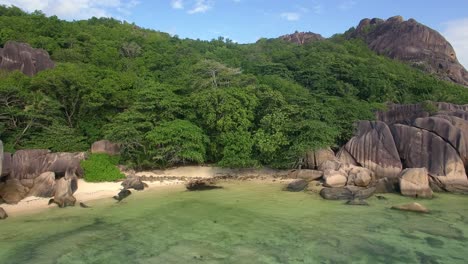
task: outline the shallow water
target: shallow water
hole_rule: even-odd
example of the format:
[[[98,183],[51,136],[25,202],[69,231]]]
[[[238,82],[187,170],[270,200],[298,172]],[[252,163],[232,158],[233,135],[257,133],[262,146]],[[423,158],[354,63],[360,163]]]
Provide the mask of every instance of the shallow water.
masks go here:
[[[398,195],[385,195],[389,200],[368,199],[370,206],[345,206],[342,201],[324,201],[315,193],[291,193],[281,191],[281,185],[274,183],[224,183],[225,188],[200,192],[185,192],[182,186],[152,191],[135,193],[121,203],[108,199],[90,203],[93,208],[86,209],[78,207],[61,209],[55,208],[39,214],[10,218],[0,223],[0,263],[155,263],[465,263],[468,258],[468,196],[437,194],[435,199],[418,201],[433,211],[428,215],[390,210],[391,205],[414,201]]]

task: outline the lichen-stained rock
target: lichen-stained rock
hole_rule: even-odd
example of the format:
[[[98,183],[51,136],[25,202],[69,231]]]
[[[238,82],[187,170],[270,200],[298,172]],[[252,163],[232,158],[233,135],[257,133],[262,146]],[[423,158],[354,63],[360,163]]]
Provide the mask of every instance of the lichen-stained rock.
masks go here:
[[[44,172],[39,176],[34,179],[34,182],[32,187],[29,191],[28,196],[45,197],[50,197],[54,196],[55,192],[56,183],[55,174],[54,172]]]
[[[0,48],[0,70],[4,70],[11,71],[18,70],[29,76],[32,76],[43,70],[49,69],[55,66],[54,62],[51,60],[49,55],[46,50],[40,49],[36,49],[32,48],[29,44],[24,43],[20,43],[12,41],[5,42],[4,48]]]
[[[33,179],[38,176],[43,172],[47,171],[48,162],[47,161],[47,154],[49,154],[49,150],[34,149],[32,150],[19,150],[15,152],[13,156],[12,169],[12,177],[19,180],[24,179]]]
[[[113,143],[108,140],[99,140],[101,141],[94,142],[91,147],[91,153],[103,153],[111,155],[116,155],[120,154],[120,148],[119,144]]]
[[[468,184],[468,180],[465,171],[464,165],[462,160],[455,149],[441,137],[429,131],[400,124],[394,124],[391,128],[399,154],[406,168],[427,168],[429,175],[431,176],[430,181],[434,184],[445,190],[457,189],[458,187],[465,188]]]
[[[382,178],[386,177],[393,178],[397,178],[402,169],[402,166],[399,155],[389,128],[385,123],[377,121],[360,121],[358,125],[358,131],[356,136],[352,138],[344,147],[347,152],[352,156],[357,163],[363,167],[370,169],[374,174],[376,178]]]
[[[414,127],[423,129],[433,133],[440,137],[454,148],[458,153],[466,165],[468,161],[468,138],[465,138],[465,135],[468,131],[463,132],[461,129],[455,126],[448,120],[443,118],[437,117],[429,117],[425,118],[418,118],[414,120],[412,126]]]
[[[428,172],[426,168],[410,168],[402,171],[399,181],[401,194],[405,196],[409,196],[419,198],[432,198],[433,193],[429,185],[429,177]]]

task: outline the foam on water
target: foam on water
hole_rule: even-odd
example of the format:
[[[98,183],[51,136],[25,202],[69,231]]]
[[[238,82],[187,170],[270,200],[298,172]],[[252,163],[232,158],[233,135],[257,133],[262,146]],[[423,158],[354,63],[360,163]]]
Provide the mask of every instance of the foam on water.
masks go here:
[[[80,207],[50,210],[35,215],[10,218],[0,223],[0,263],[198,263],[435,263],[464,263],[468,257],[468,213],[467,196],[439,194],[433,200],[417,200],[432,210],[431,214],[421,214],[391,210],[391,205],[414,201],[398,195],[385,195],[389,200],[368,199],[370,206],[349,206],[340,201],[324,201],[317,194],[283,192],[280,185],[275,183],[224,183],[225,188],[200,192],[185,192],[182,186],[148,192],[136,193],[120,203],[108,199],[90,203],[93,208],[85,209]]]

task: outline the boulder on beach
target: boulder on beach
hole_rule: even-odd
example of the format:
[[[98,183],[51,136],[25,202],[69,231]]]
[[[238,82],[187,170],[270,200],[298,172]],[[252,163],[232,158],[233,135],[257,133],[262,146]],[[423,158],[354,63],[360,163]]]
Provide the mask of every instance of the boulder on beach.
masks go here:
[[[331,160],[335,160],[335,155],[332,149],[330,148],[323,148],[325,149],[320,149],[312,151],[307,152],[305,162],[305,168],[307,169],[311,169],[316,170],[314,169],[319,169],[322,164],[326,161]]]
[[[0,185],[0,195],[1,196],[5,203],[12,204],[16,204],[24,198],[25,198],[29,190],[27,187],[23,186],[19,180],[17,179],[8,179],[5,183]]]
[[[190,180],[190,181],[186,183],[186,189],[189,191],[210,190],[213,189],[221,188],[223,187],[217,186],[216,186],[214,181],[210,179],[193,179],[195,180]]]
[[[47,160],[47,164],[46,171],[54,172],[58,177],[64,176],[67,170],[73,170],[76,176],[81,177],[85,174],[81,167],[80,162],[86,158],[86,152],[78,152],[74,153],[66,152],[58,152],[56,153],[51,153],[47,154],[46,158]]]
[[[14,153],[12,161],[12,170],[11,177],[19,180],[24,179],[33,179],[38,176],[43,172],[47,171],[48,163],[47,156],[50,152],[49,150],[41,149],[32,149],[28,150],[19,150]]]
[[[366,168],[350,165],[348,172],[347,185],[353,185],[361,187],[366,187],[371,183],[372,179],[372,171]]]
[[[143,182],[142,182],[140,177],[134,176],[129,176],[123,181],[121,185],[122,185],[124,189],[145,190],[144,189],[145,187],[149,187]]]
[[[8,216],[8,215],[5,210],[1,207],[0,208],[0,220],[6,219]]]
[[[408,196],[419,198],[432,198],[433,193],[429,185],[429,179],[428,172],[426,168],[411,168],[403,170],[401,174],[399,179],[401,195]]]
[[[286,190],[292,192],[297,192],[302,191],[308,186],[308,182],[302,179],[298,179],[291,182],[286,186]]]
[[[76,198],[72,194],[78,189],[77,181],[77,177],[71,172],[67,172],[64,177],[61,178],[56,181],[56,188],[54,198],[49,201],[49,203],[56,203],[59,207],[74,206],[76,202]]]
[[[323,177],[325,181],[324,186],[329,187],[342,187],[346,185],[347,181],[347,176],[345,171],[339,170],[326,170]]]
[[[408,211],[422,213],[429,213],[429,211],[427,208],[420,204],[415,202],[407,204],[392,206],[391,209],[392,209],[404,211]]]
[[[45,197],[50,197],[54,196],[55,192],[56,181],[54,172],[47,172],[43,173],[34,179],[34,182],[32,188],[28,191],[28,196]]]

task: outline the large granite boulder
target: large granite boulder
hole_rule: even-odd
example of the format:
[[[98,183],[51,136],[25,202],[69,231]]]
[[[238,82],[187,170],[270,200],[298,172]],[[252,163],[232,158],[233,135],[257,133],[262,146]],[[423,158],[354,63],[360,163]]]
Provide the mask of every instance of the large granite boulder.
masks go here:
[[[113,143],[108,140],[99,140],[101,141],[94,142],[91,147],[91,153],[103,153],[111,155],[116,155],[120,154],[120,145],[115,143]]]
[[[445,118],[435,117],[420,118],[414,119],[412,126],[418,128],[431,132],[435,134],[440,137],[454,148],[462,159],[466,165],[468,161],[468,138],[465,138],[465,135],[468,131],[463,132],[463,130],[453,125],[452,122]]]
[[[373,176],[373,172],[368,169],[363,167],[353,166],[351,165],[348,171],[347,184],[348,185],[353,185],[361,187],[367,187],[371,183]]]
[[[346,185],[347,181],[347,175],[345,171],[341,170],[325,170],[324,173],[323,179],[325,180],[324,185],[324,186],[329,187],[342,187]]]
[[[325,149],[321,149],[307,152],[305,162],[305,168],[308,169],[319,169],[323,163],[327,161],[331,161],[335,160],[335,155],[332,149],[330,148],[323,148]]]
[[[48,150],[34,149],[32,150],[19,150],[14,153],[12,163],[12,177],[19,180],[24,179],[33,179],[38,176],[43,172],[47,171],[48,164],[47,155],[51,152]]]
[[[24,198],[26,197],[29,190],[26,186],[25,188],[18,179],[8,179],[5,183],[0,185],[0,196],[3,200],[5,203],[12,204],[16,204]]]
[[[363,167],[367,168],[373,172],[376,178],[382,178],[386,177],[393,178],[397,178],[402,169],[402,166],[394,140],[389,128],[385,123],[377,121],[359,121],[358,126],[357,135],[352,138],[344,147],[344,150],[340,152],[339,159],[342,159],[341,155],[348,154],[359,164]],[[349,156],[345,158],[349,161]]]
[[[81,168],[80,163],[82,160],[86,159],[86,152],[67,153],[69,152],[59,152],[57,153],[51,153],[47,154],[46,159],[47,157],[47,162],[46,171],[54,172],[58,177],[64,176],[67,170],[73,171],[78,177],[82,177],[84,173],[83,169]]]
[[[401,194],[405,196],[409,196],[419,198],[432,198],[432,191],[429,185],[429,179],[428,172],[426,168],[410,168],[402,171],[399,182],[400,184],[400,188]]]
[[[77,178],[72,172],[67,172],[64,177],[61,178],[56,181],[56,185],[54,197],[49,203],[50,204],[51,202],[56,203],[59,207],[74,206],[76,202],[76,198],[72,194],[77,190],[78,186],[77,182]]]
[[[34,179],[34,182],[32,187],[29,191],[28,196],[45,197],[51,197],[55,195],[56,180],[55,178],[56,176],[54,172],[44,172],[39,176]]]
[[[392,131],[399,154],[406,168],[427,168],[430,178],[431,184],[439,187],[444,190],[451,191],[455,191],[459,189],[464,189],[468,187],[468,181],[463,162],[455,148],[441,137],[436,134],[426,130],[400,124],[396,124],[392,126]]]
[[[32,48],[29,44],[24,43],[20,43],[12,41],[5,42],[4,48],[0,48],[0,70],[13,71],[18,70],[22,72],[27,75],[32,76],[43,70],[49,69],[55,66],[54,62],[51,60],[49,55],[46,50],[40,49],[36,49]]]
[[[5,152],[3,154],[2,170],[1,168],[0,173],[0,177],[5,177],[10,175],[11,174],[12,164],[12,157],[11,153]]]
[[[136,176],[129,176],[123,181],[121,185],[122,185],[124,189],[131,189],[140,190],[144,190],[145,186],[146,187],[148,186],[143,182],[142,182],[140,177]]]
[[[362,19],[356,29],[346,34],[347,38],[359,38],[364,40],[368,47],[379,54],[387,56],[391,58],[410,63],[430,73],[437,74],[441,79],[449,80],[462,85],[468,86],[468,73],[462,65],[458,62],[455,51],[449,42],[438,32],[420,23],[413,19],[405,20],[400,16],[396,16],[385,20],[375,18],[373,19]]]

